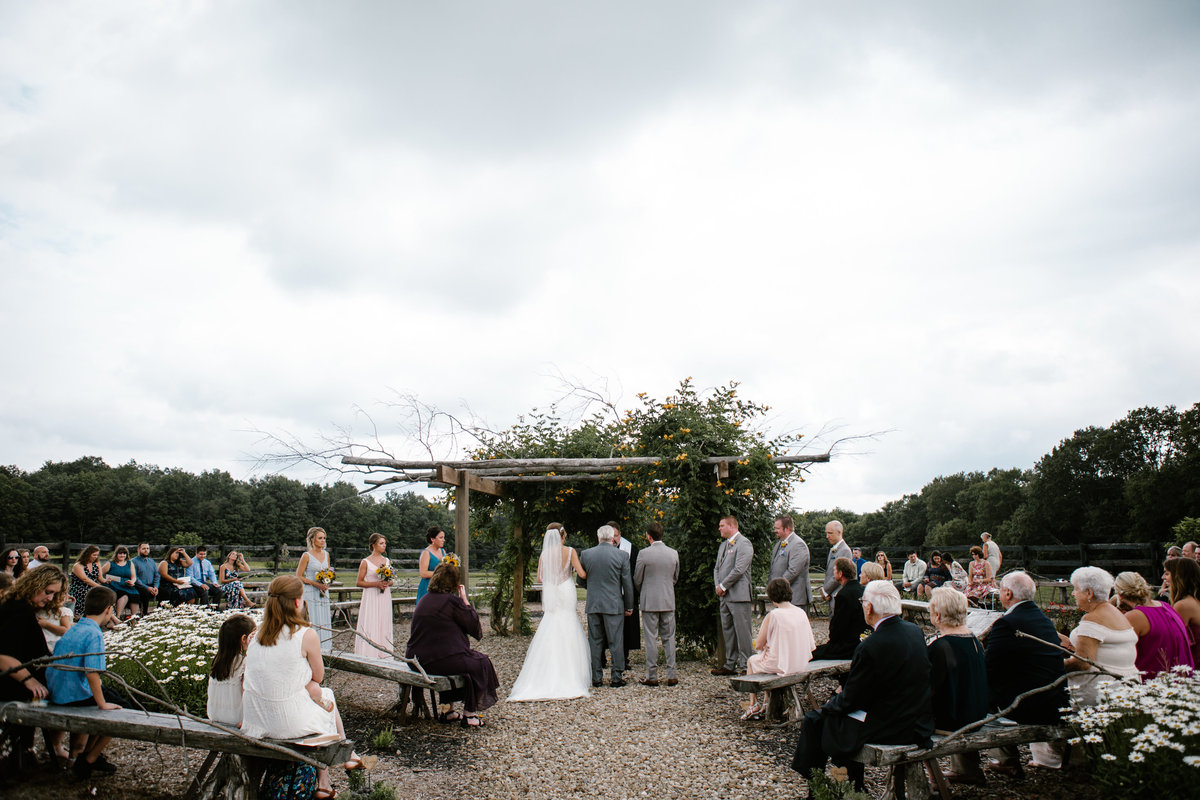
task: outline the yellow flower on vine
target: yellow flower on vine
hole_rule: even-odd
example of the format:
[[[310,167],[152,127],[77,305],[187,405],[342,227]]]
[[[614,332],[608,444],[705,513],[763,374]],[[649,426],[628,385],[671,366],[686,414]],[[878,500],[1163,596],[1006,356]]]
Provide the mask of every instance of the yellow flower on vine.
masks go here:
[[[682,461],[686,460],[688,456],[686,452],[681,453],[675,457],[675,461]]]
[[[688,428],[685,427],[680,429],[680,433],[683,434],[688,434],[692,431]]]

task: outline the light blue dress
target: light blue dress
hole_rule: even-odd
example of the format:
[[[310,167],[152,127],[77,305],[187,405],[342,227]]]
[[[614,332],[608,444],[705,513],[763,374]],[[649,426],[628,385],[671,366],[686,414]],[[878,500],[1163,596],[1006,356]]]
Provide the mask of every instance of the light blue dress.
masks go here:
[[[416,602],[419,602],[423,596],[427,593],[430,579],[428,578],[421,578],[418,585],[416,598]],[[430,551],[429,570],[431,572],[435,570],[442,560],[437,554]],[[443,548],[442,553],[444,557],[444,549]]]
[[[332,648],[331,612],[328,594],[312,586],[304,584],[303,596],[307,607],[310,623],[316,630],[320,639],[321,652],[331,652]],[[306,579],[315,582],[317,572],[327,569],[329,565],[327,551],[324,562],[319,562],[313,554],[309,551],[305,574]]]

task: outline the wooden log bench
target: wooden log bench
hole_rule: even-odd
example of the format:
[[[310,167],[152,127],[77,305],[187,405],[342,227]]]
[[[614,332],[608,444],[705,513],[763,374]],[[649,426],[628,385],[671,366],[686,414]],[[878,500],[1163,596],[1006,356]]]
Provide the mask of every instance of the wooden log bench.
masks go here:
[[[468,679],[465,675],[423,675],[404,661],[388,658],[375,659],[350,653],[335,652],[322,654],[325,667],[395,682],[398,686],[398,698],[395,708],[403,723],[422,715],[433,719],[437,701],[436,694],[465,686]],[[429,691],[429,704],[425,700],[425,691]],[[410,704],[413,710],[409,714]]]
[[[342,763],[350,758],[354,748],[352,741],[330,736],[285,740],[248,740],[207,724],[171,714],[146,712],[133,709],[103,711],[97,708],[70,707],[11,701],[0,703],[0,727],[14,725],[64,731],[204,750],[209,751],[187,792],[187,797],[211,798],[222,797],[255,800],[260,783],[269,761],[290,761],[286,754],[264,746],[261,741],[269,742],[326,765]]]
[[[940,797],[944,800],[951,798],[950,790],[937,763],[938,758],[1010,745],[1025,744],[1033,742],[1062,740],[1074,735],[1071,728],[1058,725],[1022,725],[1009,722],[1005,724],[994,722],[943,744],[944,736],[934,735],[931,749],[921,749],[914,745],[865,745],[854,758],[867,766],[891,766],[891,777],[881,798],[905,797],[909,800],[927,800],[930,796],[928,775],[935,783]],[[903,796],[898,789],[903,786]]]
[[[771,692],[764,720],[770,722],[784,719],[785,695],[790,694],[793,701],[788,713],[788,721],[797,721],[803,717],[805,701],[810,709],[820,705],[811,694],[811,681],[818,677],[825,677],[848,671],[852,661],[848,659],[811,660],[806,671],[782,675],[770,673],[750,674],[730,677],[730,684],[735,691],[755,693],[765,691]]]

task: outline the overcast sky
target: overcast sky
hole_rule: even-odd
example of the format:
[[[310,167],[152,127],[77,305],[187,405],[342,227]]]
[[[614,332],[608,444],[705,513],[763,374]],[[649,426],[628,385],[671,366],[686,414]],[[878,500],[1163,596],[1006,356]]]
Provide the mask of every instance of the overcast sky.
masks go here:
[[[1200,402],[1200,5],[1190,2],[797,3],[33,2],[0,3],[0,334],[4,335],[0,462],[28,469],[85,455],[250,478],[265,447],[253,429],[314,441],[343,427],[368,436],[364,408],[396,454],[418,455],[385,403],[400,393],[504,427],[561,396],[560,373],[605,391],[623,408],[642,390],[662,398],[687,375],[701,388],[741,380],[743,396],[771,405],[769,430],[844,435],[892,431],[816,468],[795,495],[796,507],[872,510],[944,473],[1030,465],[1078,427],[1107,425],[1137,407]]]

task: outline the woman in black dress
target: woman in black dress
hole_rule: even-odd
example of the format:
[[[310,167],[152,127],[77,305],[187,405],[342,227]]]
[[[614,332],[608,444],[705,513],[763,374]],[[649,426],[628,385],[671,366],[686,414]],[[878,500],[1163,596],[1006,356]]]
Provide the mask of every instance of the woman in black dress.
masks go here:
[[[988,688],[984,647],[965,625],[968,604],[966,596],[952,588],[943,586],[932,590],[929,608],[931,621],[940,634],[927,648],[931,664],[932,702],[936,733],[950,733],[987,715]],[[949,782],[983,784],[984,780],[977,752],[951,756],[951,771],[945,775]]]

